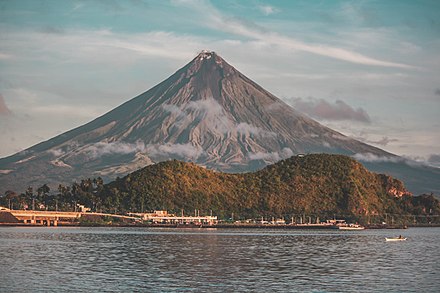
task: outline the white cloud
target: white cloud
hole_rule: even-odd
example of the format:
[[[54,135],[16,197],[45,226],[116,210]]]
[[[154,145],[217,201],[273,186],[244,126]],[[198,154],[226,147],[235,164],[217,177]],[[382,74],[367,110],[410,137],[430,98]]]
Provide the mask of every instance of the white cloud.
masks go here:
[[[361,162],[376,163],[403,163],[409,166],[414,167],[427,166],[436,167],[436,164],[430,162],[425,159],[427,158],[419,157],[412,157],[400,156],[402,157],[394,156],[396,157],[388,156],[379,156],[369,153],[359,153],[352,156],[355,159]]]
[[[408,69],[414,69],[415,67],[403,63],[399,63],[373,58],[351,50],[323,44],[312,44],[290,37],[273,32],[269,32],[263,28],[248,22],[241,21],[240,19],[228,17],[224,15],[217,9],[207,1],[185,1],[184,4],[191,7],[205,16],[210,21],[205,23],[212,28],[263,42],[272,46],[276,46],[289,49],[293,51],[302,51],[314,54],[352,63],[373,66],[390,67]]]
[[[119,33],[106,29],[94,30],[66,29],[63,33],[51,34],[42,31],[28,30],[13,30],[9,28],[0,28],[0,32],[4,45],[0,47],[3,51],[0,56],[9,56],[13,53],[19,61],[49,61],[73,64],[77,62],[89,62],[89,64],[109,63],[113,66],[118,65],[132,64],[140,59],[149,58],[164,58],[163,62],[169,60],[178,60],[185,61],[192,57],[200,48],[201,38],[186,35],[180,36],[171,32],[159,31],[154,31],[143,33]],[[48,42],[52,46],[45,46]],[[178,48],[174,50],[170,48]]]
[[[332,134],[329,136],[335,139],[345,141],[349,141],[353,140],[353,139],[347,136],[346,136],[339,134]],[[319,137],[319,135],[313,134],[312,133],[311,137]]]
[[[146,151],[149,156],[161,156],[176,155],[183,158],[188,159],[196,159],[201,156],[204,152],[202,148],[198,146],[194,146],[190,143],[184,144],[171,144],[167,143],[169,144],[164,144],[160,145],[156,144],[147,146]]]
[[[428,161],[434,163],[440,164],[440,154],[430,154],[428,158]]]
[[[248,158],[251,160],[262,160],[270,162],[276,162],[290,157],[293,156],[293,151],[289,148],[284,148],[279,152],[264,152],[248,153]]]
[[[214,130],[223,133],[236,131],[241,134],[249,134],[262,137],[273,138],[277,136],[275,132],[265,130],[259,127],[243,122],[236,125],[229,119],[224,109],[217,101],[212,98],[192,101],[182,107],[170,104],[165,104],[161,107],[166,111],[176,116],[176,126],[184,125],[192,111],[207,125],[210,130]]]
[[[162,107],[165,111],[173,114],[179,117],[185,116],[185,114],[178,106],[171,104],[163,104]]]
[[[221,133],[225,133],[233,129],[233,124],[227,116],[223,108],[215,99],[211,98],[199,100],[189,102],[184,109],[187,110],[193,111],[203,120],[207,127],[211,130],[217,131]]]
[[[51,154],[56,157],[60,157],[64,155],[66,152],[61,149],[51,149],[47,151],[50,155]]]
[[[281,158],[278,152],[258,152],[254,153],[250,153],[248,154],[248,158],[251,160],[263,160],[273,162],[279,161]]]
[[[222,116],[224,115],[223,111],[223,107],[215,100],[212,98],[206,98],[208,99],[203,99],[194,101],[190,101],[185,108],[195,110],[207,115],[208,116]]]
[[[238,133],[247,134],[252,134],[257,136],[266,137],[275,137],[278,135],[277,134],[271,131],[267,131],[259,127],[254,126],[250,124],[242,122],[237,125],[236,129]]]
[[[310,116],[314,118],[328,120],[349,120],[362,122],[367,123],[371,123],[370,117],[366,111],[362,108],[355,109],[343,101],[337,99],[334,103],[330,103],[323,99],[318,99],[309,97],[311,98],[306,99],[300,98],[296,98],[292,99],[291,103],[293,107],[297,110]]]
[[[175,105],[166,104],[161,107],[166,111],[176,116],[177,126],[182,125],[188,119],[188,115],[192,112],[199,116],[200,119],[207,125],[208,129],[223,133],[236,131],[241,134],[249,134],[262,137],[273,138],[277,136],[275,132],[265,130],[259,127],[243,122],[236,125],[229,119],[223,107],[213,98],[209,98],[189,102],[189,103],[182,107],[179,107]]]
[[[289,148],[286,147],[282,149],[280,153],[280,154],[283,159],[288,158],[294,155],[293,151]]]
[[[51,164],[58,167],[67,168],[72,168],[72,166],[67,164],[61,160],[55,159],[57,160],[54,160],[50,161]]]
[[[100,142],[90,145],[83,147],[80,152],[92,158],[98,158],[106,155],[119,154],[127,154],[139,152],[145,152],[146,148],[143,142],[139,141],[135,143],[128,143],[116,141],[117,142]]]
[[[330,143],[326,141],[322,141],[322,145],[327,148],[332,148],[331,144]]]
[[[413,166],[429,165],[426,161],[425,159],[413,158],[408,157],[390,156],[379,156],[374,154],[368,153],[358,153],[354,155],[353,154],[353,158],[357,160],[362,162],[377,163],[383,162],[388,163],[402,163],[415,167]]]
[[[258,7],[258,8],[263,14],[267,16],[275,13],[279,12],[279,9],[276,8],[272,6],[268,5],[261,5],[259,6]]]
[[[395,156],[397,157],[385,156],[380,156],[370,153],[358,153],[352,156],[357,160],[364,162],[375,162],[373,163],[382,162],[389,162],[396,163],[402,161],[402,158]]]
[[[398,139],[394,139],[384,136],[383,135],[382,139],[378,140],[366,140],[365,142],[369,143],[383,146],[387,146],[390,142],[396,142],[400,141]]]
[[[433,154],[429,155],[429,156],[427,160],[428,164],[429,164],[438,168],[440,168],[440,154]]]

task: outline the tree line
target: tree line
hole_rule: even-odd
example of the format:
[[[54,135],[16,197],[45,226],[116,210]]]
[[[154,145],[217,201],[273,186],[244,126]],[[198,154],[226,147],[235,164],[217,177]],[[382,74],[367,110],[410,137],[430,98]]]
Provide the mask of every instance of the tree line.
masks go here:
[[[410,215],[419,215],[428,220],[430,215],[440,215],[440,202],[432,195],[412,196],[404,190],[403,183],[389,176],[372,173],[366,170],[361,164],[346,156],[316,154],[303,157],[292,157],[253,173],[230,174],[212,171],[193,164],[176,161],[167,161],[143,168],[107,184],[100,177],[82,180],[69,186],[60,184],[56,190],[51,190],[46,183],[35,189],[31,187],[19,194],[8,190],[0,200],[0,205],[17,209],[75,211],[78,204],[84,205],[93,211],[114,213],[143,212],[154,210],[167,210],[173,213],[191,213],[196,209],[208,214],[212,213],[223,219],[230,218],[233,213],[235,218],[281,217],[288,220],[295,215],[317,215],[322,219],[327,219],[342,215],[344,218],[381,220],[386,214],[401,215],[406,218]],[[390,194],[390,190],[402,192],[400,197]]]
[[[10,190],[6,191],[3,196],[0,197],[0,205],[12,209],[37,210],[66,211],[75,211],[80,204],[90,208],[96,211],[102,207],[102,195],[101,193],[104,188],[104,180],[100,177],[91,179],[90,178],[75,182],[70,185],[59,184],[56,190],[52,190],[46,183],[36,188],[29,186],[25,191],[20,193]]]

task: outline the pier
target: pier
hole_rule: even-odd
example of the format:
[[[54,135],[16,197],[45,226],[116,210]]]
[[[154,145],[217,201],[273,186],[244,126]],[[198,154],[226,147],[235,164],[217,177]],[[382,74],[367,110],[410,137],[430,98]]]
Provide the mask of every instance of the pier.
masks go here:
[[[46,211],[22,210],[9,210],[9,213],[22,223],[25,224],[37,225],[54,226],[58,226],[59,221],[69,221],[71,222],[77,220],[82,216],[82,212],[68,212]]]
[[[107,217],[124,221],[128,221],[134,223],[143,223],[145,222],[155,224],[187,225],[191,224],[211,226],[217,223],[217,216],[200,216],[198,211],[193,216],[191,215],[183,216],[185,215],[177,216],[166,211],[155,211],[151,213],[130,213],[126,215],[92,212],[83,209],[82,211],[74,212],[48,211],[26,210],[12,210],[2,207],[0,210],[0,225],[16,225],[21,226],[25,225],[34,226],[53,226],[78,224],[81,218],[85,219],[102,218]]]
[[[16,210],[2,209],[0,212],[0,223],[3,222],[3,224],[13,224],[35,226],[57,226],[60,224],[70,224],[79,222],[80,218],[93,216],[98,217],[109,217],[122,219],[133,220],[131,221],[139,220],[140,217],[111,214],[106,213],[84,212],[72,212],[50,211],[22,210]]]

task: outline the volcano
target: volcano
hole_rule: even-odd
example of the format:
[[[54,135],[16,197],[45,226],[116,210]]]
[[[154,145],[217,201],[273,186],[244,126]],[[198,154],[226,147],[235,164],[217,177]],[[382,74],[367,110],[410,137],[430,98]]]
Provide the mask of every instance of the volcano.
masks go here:
[[[239,172],[252,171],[291,156],[306,153],[329,153],[353,156],[359,155],[377,158],[388,158],[380,163],[369,163],[369,169],[390,174],[406,182],[402,167],[412,171],[410,180],[414,180],[415,167],[402,163],[398,156],[348,137],[323,125],[300,113],[245,76],[214,52],[202,51],[193,60],[164,81],[91,122],[36,145],[24,151],[0,160],[0,186],[3,191],[8,189],[23,190],[29,185],[40,186],[45,183],[56,185],[91,177],[101,177],[105,180],[110,180],[154,163],[171,159],[177,159],[196,163],[210,169],[229,172]],[[440,178],[439,170],[423,167],[428,178]],[[440,187],[431,187],[422,182],[417,182],[432,191],[439,191]],[[424,191],[414,187],[415,192]]]

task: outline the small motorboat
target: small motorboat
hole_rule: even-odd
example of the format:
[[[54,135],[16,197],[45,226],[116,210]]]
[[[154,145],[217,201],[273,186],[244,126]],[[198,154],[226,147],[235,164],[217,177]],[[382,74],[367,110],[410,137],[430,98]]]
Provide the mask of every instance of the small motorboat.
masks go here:
[[[339,225],[336,225],[335,228],[341,230],[364,230],[365,228],[365,227],[358,224],[343,224]]]
[[[384,239],[388,242],[393,241],[406,241],[407,239],[406,237],[399,236],[399,237],[386,238]]]

